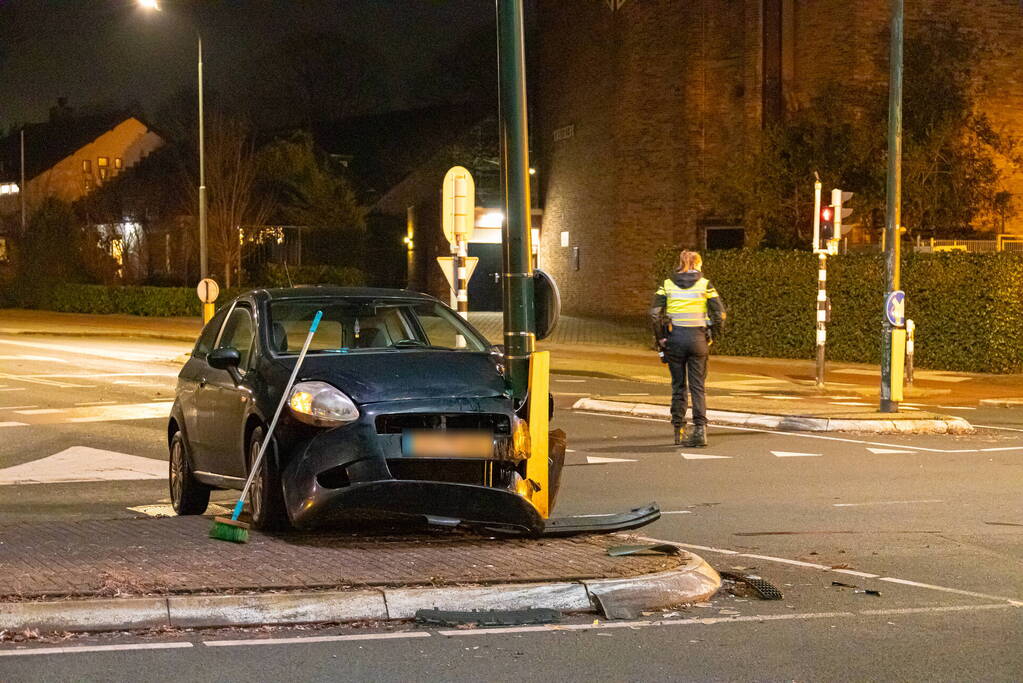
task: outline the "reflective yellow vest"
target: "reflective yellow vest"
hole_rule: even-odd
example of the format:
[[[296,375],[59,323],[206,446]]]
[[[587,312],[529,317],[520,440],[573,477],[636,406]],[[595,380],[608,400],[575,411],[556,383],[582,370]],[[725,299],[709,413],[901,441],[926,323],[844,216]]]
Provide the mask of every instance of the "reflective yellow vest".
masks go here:
[[[710,284],[706,278],[700,278],[691,288],[683,288],[676,285],[670,278],[665,280],[657,294],[666,296],[666,312],[673,326],[684,327],[707,327],[709,319],[707,312],[707,300],[718,296],[717,292]]]

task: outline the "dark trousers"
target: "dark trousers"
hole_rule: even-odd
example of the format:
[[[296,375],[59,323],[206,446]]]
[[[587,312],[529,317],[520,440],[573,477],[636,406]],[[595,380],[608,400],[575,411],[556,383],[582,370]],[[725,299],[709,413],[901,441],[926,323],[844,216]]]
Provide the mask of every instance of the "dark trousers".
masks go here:
[[[677,428],[685,424],[685,418],[687,407],[687,386],[692,398],[693,422],[697,425],[707,425],[706,413],[705,382],[707,369],[708,347],[705,328],[674,327],[668,338],[665,353],[672,380],[672,392],[671,417],[673,425]]]

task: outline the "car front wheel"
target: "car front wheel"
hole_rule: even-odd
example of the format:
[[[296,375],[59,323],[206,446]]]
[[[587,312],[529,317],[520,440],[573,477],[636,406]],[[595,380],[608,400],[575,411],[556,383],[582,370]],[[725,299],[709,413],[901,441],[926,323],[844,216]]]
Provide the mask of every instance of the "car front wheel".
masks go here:
[[[186,442],[181,432],[177,431],[172,438],[170,444],[169,473],[169,482],[170,496],[173,509],[179,515],[199,515],[204,513],[208,506],[211,489],[200,482],[193,475],[187,454]]]
[[[276,461],[276,443],[271,443],[260,464],[249,491],[249,501],[254,529],[277,530],[289,527],[285,506],[282,487]],[[264,439],[264,427],[256,427],[249,440],[248,461],[250,470],[258,455]]]

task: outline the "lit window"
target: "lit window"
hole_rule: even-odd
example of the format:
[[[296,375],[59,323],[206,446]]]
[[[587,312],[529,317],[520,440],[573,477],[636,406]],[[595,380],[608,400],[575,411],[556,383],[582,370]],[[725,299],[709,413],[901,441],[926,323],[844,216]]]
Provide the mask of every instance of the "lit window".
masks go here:
[[[19,186],[15,183],[4,183],[0,185],[0,195],[17,194],[19,191]]]
[[[123,167],[123,159],[119,157],[115,157],[114,162],[114,168],[117,169],[122,169]]]
[[[108,167],[109,163],[109,157],[98,157],[97,163],[98,167],[103,168]]]

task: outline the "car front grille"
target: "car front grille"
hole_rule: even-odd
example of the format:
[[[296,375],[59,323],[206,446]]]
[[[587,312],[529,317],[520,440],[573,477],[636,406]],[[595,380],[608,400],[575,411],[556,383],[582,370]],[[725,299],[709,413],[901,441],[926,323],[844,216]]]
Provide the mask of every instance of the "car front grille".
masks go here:
[[[496,435],[510,435],[510,421],[508,415],[485,413],[400,413],[379,415],[375,420],[377,434],[400,434],[407,430],[466,430],[489,431]]]

